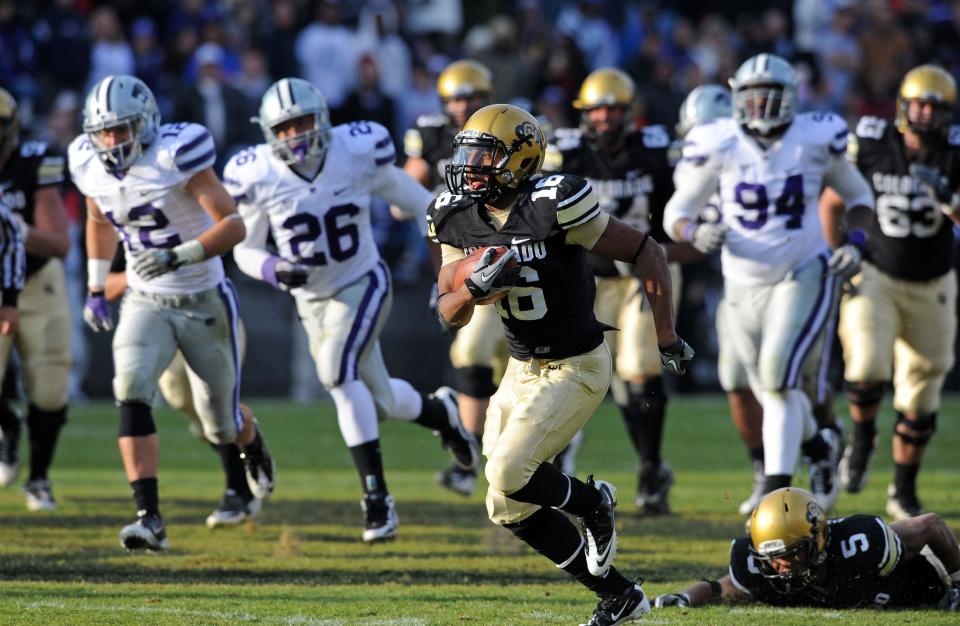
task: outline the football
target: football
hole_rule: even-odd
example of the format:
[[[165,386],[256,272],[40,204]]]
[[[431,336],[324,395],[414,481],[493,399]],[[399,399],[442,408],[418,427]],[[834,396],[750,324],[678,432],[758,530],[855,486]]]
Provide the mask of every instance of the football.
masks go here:
[[[480,247],[467,257],[459,261],[455,274],[454,281],[455,288],[459,289],[474,270],[484,252],[489,246]],[[508,292],[501,292],[488,297],[476,301],[480,305],[492,304],[506,296]],[[494,262],[507,252],[508,248],[503,246],[495,246]],[[514,258],[508,263],[508,267],[514,267],[518,264]]]

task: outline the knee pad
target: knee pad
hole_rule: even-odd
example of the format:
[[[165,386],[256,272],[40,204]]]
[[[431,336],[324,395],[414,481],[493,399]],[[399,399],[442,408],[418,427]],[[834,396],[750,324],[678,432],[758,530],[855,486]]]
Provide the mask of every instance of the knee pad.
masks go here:
[[[150,406],[142,402],[132,401],[118,402],[119,418],[118,437],[142,437],[157,433]]]
[[[129,371],[127,372],[120,372],[116,374],[113,380],[114,394],[118,404],[131,403],[138,403],[148,405],[152,404],[155,394],[156,386],[154,381],[151,381],[137,371]]]
[[[881,402],[888,386],[888,382],[866,383],[857,383],[844,380],[844,384],[850,403],[856,406],[870,406],[875,405]]]
[[[897,418],[894,428],[894,435],[907,444],[918,446],[925,446],[929,441],[936,429],[937,412],[921,416],[914,420],[909,419],[902,413],[897,411]],[[901,424],[918,433],[917,435],[913,435],[900,431]]]
[[[52,411],[47,411],[31,404],[28,409],[27,424],[32,429],[38,429],[42,431],[50,431],[59,430],[67,421],[67,405]]]
[[[492,367],[486,366],[469,366],[454,369],[454,387],[461,393],[476,398],[489,398],[495,393],[497,388],[493,381],[494,372]]]
[[[510,459],[502,455],[496,455],[488,459],[485,469],[485,474],[491,490],[507,497],[523,488],[529,478],[524,475],[524,463],[515,457]]]

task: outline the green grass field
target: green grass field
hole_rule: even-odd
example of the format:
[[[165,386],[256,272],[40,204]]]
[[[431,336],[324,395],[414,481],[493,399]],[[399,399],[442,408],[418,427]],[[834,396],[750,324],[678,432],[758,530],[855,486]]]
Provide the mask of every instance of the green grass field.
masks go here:
[[[162,453],[159,490],[172,548],[166,554],[128,554],[119,546],[118,530],[133,518],[133,505],[115,444],[115,410],[106,403],[73,409],[52,475],[61,510],[47,514],[28,513],[18,488],[0,489],[0,624],[324,624],[435,625],[578,624],[587,620],[596,602],[593,596],[486,518],[481,491],[467,500],[436,487],[433,476],[448,461],[437,440],[413,425],[390,423],[382,427],[388,485],[397,498],[401,527],[398,541],[369,547],[360,542],[359,484],[337,429],[332,405],[300,406],[266,401],[253,403],[278,463],[278,491],[255,522],[236,528],[211,532],[202,523],[222,492],[222,477],[216,455],[189,435],[183,419],[167,410],[158,413]],[[750,492],[750,467],[719,395],[671,400],[664,452],[678,474],[671,501],[676,514],[665,518],[640,518],[633,504],[636,462],[614,405],[605,404],[587,427],[587,439],[579,461],[580,475],[590,471],[620,486],[618,568],[628,576],[642,575],[649,595],[680,589],[696,579],[724,574],[729,540],[744,529],[735,507]],[[958,624],[956,613],[784,610],[755,606],[656,611],[644,621],[659,624]],[[960,527],[959,398],[948,399],[919,482],[927,508],[941,513],[956,532]],[[868,490],[855,496],[841,495],[837,513],[883,512],[885,486],[892,473],[888,440],[893,414],[887,407],[881,418],[882,441]]]

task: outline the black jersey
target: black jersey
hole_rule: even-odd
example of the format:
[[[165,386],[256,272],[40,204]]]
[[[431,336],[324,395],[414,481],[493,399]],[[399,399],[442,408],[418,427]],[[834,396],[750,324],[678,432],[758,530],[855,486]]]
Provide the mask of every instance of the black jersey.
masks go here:
[[[586,223],[601,214],[588,182],[578,177],[564,174],[555,174],[522,183],[517,201],[500,229],[491,221],[483,204],[471,198],[445,192],[435,199],[428,210],[429,235],[435,242],[461,248],[468,255],[481,246],[506,246],[516,250],[521,268],[520,281],[507,296],[496,303],[507,337],[511,356],[524,360],[532,358],[562,358],[584,353],[598,346],[603,340],[602,333],[607,327],[598,322],[593,311],[595,285],[583,247],[566,243],[567,229]]]
[[[27,141],[20,144],[10,155],[0,170],[0,188],[4,201],[31,226],[35,224],[35,216],[34,195],[35,191],[44,187],[61,185],[65,179],[65,158],[49,147],[46,143],[37,141]],[[32,275],[46,264],[47,258],[26,254],[26,276]]]
[[[669,154],[670,138],[665,127],[657,125],[646,127],[628,134],[622,149],[611,155],[600,150],[592,140],[578,129],[556,129],[554,136],[555,146],[560,158],[550,159],[550,163],[558,170],[586,178],[593,188],[601,209],[644,232],[648,232],[657,241],[669,241],[663,229],[663,210],[674,189]],[[590,254],[590,264],[597,276],[615,276],[619,275],[613,262],[608,259]]]
[[[416,121],[414,127],[407,130],[404,139],[404,150],[407,157],[416,157],[423,158],[430,167],[430,178],[426,186],[436,194],[446,191],[445,176],[445,168],[453,153],[453,142],[458,131],[446,115],[438,113],[437,114],[421,115]]]
[[[855,515],[850,517],[829,520],[825,561],[818,566],[806,584],[786,588],[779,580],[765,577],[753,553],[749,536],[734,540],[731,549],[729,572],[732,581],[737,588],[757,600],[768,604],[784,606],[814,606],[828,608],[878,607],[883,606],[911,607],[936,605],[948,590],[934,567],[923,555],[903,559],[900,539],[892,529],[878,517],[869,515]]]
[[[938,204],[908,172],[909,166],[902,137],[893,124],[875,117],[863,117],[859,121],[848,152],[874,191],[876,199],[875,217],[869,234],[868,247],[869,260],[884,272],[897,278],[921,281],[940,277],[952,269],[952,221],[940,211]],[[924,155],[922,162],[935,168],[947,176],[952,189],[960,188],[960,125],[952,127],[943,142]]]

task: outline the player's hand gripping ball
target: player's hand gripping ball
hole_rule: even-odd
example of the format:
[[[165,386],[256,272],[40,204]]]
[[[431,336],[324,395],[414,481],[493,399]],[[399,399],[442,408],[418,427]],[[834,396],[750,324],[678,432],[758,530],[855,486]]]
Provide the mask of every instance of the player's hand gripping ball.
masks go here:
[[[510,288],[514,286],[519,278],[520,268],[516,258],[516,252],[503,246],[479,248],[466,258],[459,261],[454,278],[454,285],[458,290],[461,285],[466,285],[478,304],[491,304],[506,296]]]

